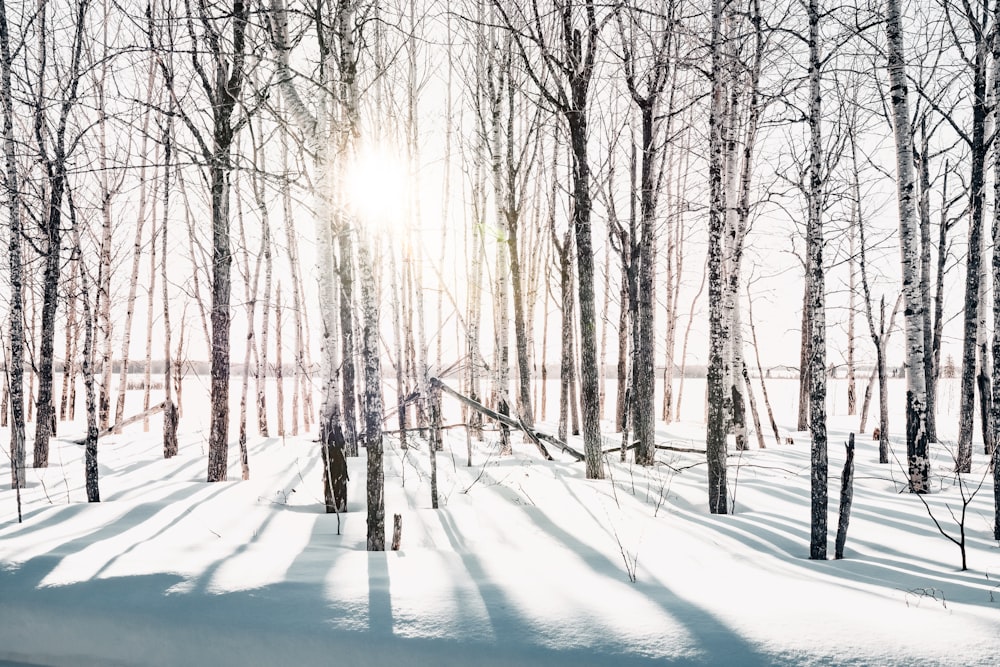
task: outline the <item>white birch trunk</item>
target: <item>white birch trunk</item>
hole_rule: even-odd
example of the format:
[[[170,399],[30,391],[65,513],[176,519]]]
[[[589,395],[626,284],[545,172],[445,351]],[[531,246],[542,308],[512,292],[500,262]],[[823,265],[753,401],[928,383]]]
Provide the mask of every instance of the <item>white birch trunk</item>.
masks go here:
[[[807,235],[808,311],[810,336],[808,372],[809,386],[809,423],[811,438],[811,514],[810,559],[824,560],[827,556],[828,490],[828,464],[826,418],[826,352],[825,279],[823,257],[824,235],[822,215],[825,181],[821,170],[823,161],[820,73],[820,9],[818,0],[810,0],[808,9],[809,29],[809,86],[810,166],[809,170]]]
[[[919,291],[920,265],[919,230],[915,207],[915,181],[913,171],[913,153],[903,39],[899,0],[887,0],[886,23],[891,106],[896,147],[897,185],[905,320],[907,387],[906,416],[906,440],[910,491],[917,493],[928,492],[929,461],[924,366],[923,306]]]
[[[709,314],[709,356],[707,385],[708,399],[706,454],[708,469],[708,495],[710,513],[725,514],[729,512],[726,461],[725,390],[724,358],[728,335],[723,308],[724,275],[723,260],[723,237],[725,226],[725,195],[723,179],[724,142],[723,133],[725,100],[722,33],[722,0],[712,0],[711,51],[711,90],[709,126],[709,237],[708,260]]]

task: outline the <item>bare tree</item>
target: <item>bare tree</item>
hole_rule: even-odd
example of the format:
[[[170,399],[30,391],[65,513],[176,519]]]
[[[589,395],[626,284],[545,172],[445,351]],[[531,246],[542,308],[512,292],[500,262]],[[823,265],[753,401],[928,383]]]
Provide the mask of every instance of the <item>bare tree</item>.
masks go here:
[[[68,184],[68,163],[71,151],[79,144],[70,135],[70,116],[79,102],[79,87],[83,74],[82,54],[86,33],[86,18],[89,0],[77,0],[72,9],[72,33],[69,64],[53,91],[48,90],[48,78],[56,66],[48,60],[48,51],[55,37],[49,29],[50,7],[46,4],[41,6],[36,17],[39,42],[38,82],[33,112],[33,127],[37,153],[36,158],[41,164],[47,184],[48,194],[41,217],[44,237],[43,251],[44,257],[41,332],[38,361],[38,387],[33,467],[48,467],[49,438],[53,435],[55,423],[53,388],[54,339],[62,260],[63,208]],[[55,119],[48,119],[48,101],[52,95],[58,100]]]
[[[0,103],[3,113],[4,171],[4,194],[6,198],[9,225],[8,238],[8,264],[11,288],[10,307],[8,322],[8,343],[10,347],[10,355],[7,363],[10,413],[11,488],[19,489],[25,487],[25,461],[26,457],[24,403],[24,357],[25,337],[23,322],[22,236],[17,165],[17,146],[15,142],[13,124],[14,110],[11,80],[12,70],[12,55],[10,45],[10,31],[5,0],[0,0]]]
[[[708,257],[709,320],[708,395],[708,417],[706,441],[708,477],[709,508],[712,513],[725,514],[729,512],[727,483],[726,456],[725,390],[723,371],[725,348],[728,337],[722,310],[723,272],[722,239],[725,222],[725,193],[723,185],[723,164],[724,146],[722,129],[725,101],[722,22],[723,0],[713,0],[711,24],[711,88],[709,126],[709,238]]]
[[[809,125],[810,133],[807,238],[807,284],[810,340],[808,369],[809,383],[809,425],[811,436],[811,516],[810,559],[827,559],[828,491],[828,464],[826,418],[826,330],[825,279],[823,257],[824,238],[823,229],[823,191],[824,187],[822,138],[820,26],[821,10],[818,0],[809,0],[808,8],[809,38]]]
[[[85,452],[85,485],[88,502],[100,502],[98,455],[98,401],[95,390],[95,371],[94,367],[95,347],[95,320],[98,316],[91,304],[88,271],[82,259],[82,249],[76,211],[71,194],[67,192],[71,221],[73,258],[80,266],[79,270],[81,291],[80,297],[83,304],[84,334],[82,369],[86,396],[87,428],[84,442]]]
[[[890,81],[890,95],[896,151],[897,189],[900,226],[900,240],[903,281],[907,382],[906,419],[906,439],[910,490],[915,493],[929,492],[928,476],[929,472],[926,390],[924,368],[923,301],[920,297],[920,267],[919,226],[916,213],[912,128],[911,127],[899,0],[888,0],[886,7],[886,28],[888,43],[888,66]]]
[[[626,85],[640,116],[641,136],[639,148],[641,159],[639,184],[640,222],[638,233],[631,233],[629,292],[629,304],[633,323],[631,404],[632,408],[632,426],[637,442],[635,458],[641,465],[653,465],[655,451],[654,432],[655,354],[654,324],[655,320],[656,222],[663,149],[662,126],[666,124],[662,113],[663,97],[672,76],[674,45],[673,29],[679,9],[676,2],[669,2],[662,15],[651,17],[633,4],[616,8],[615,14],[621,42]]]
[[[195,142],[194,153],[206,170],[209,188],[212,235],[211,370],[210,398],[211,408],[207,481],[224,481],[227,477],[229,440],[229,394],[230,372],[231,272],[232,256],[230,232],[231,181],[234,168],[232,152],[238,137],[249,117],[242,98],[250,54],[248,40],[250,4],[242,0],[233,0],[231,9],[201,1],[195,9],[190,0],[184,0],[184,16],[179,17],[185,24],[194,81],[211,108],[207,129],[200,125],[200,119],[189,104],[178,103],[175,109]],[[183,93],[177,83],[177,72],[160,59],[161,70],[172,99],[178,101]]]
[[[591,215],[591,173],[588,152],[588,104],[602,25],[607,18],[598,19],[598,4],[593,0],[578,1],[554,0],[551,11],[543,11],[537,3],[532,4],[530,11],[498,0],[494,0],[505,26],[510,30],[527,72],[543,98],[564,117],[568,127],[573,164],[572,211],[576,251],[580,332],[580,349],[584,447],[586,456],[586,474],[589,479],[604,478],[601,455],[595,295]]]
[[[1000,316],[1000,251],[1000,214],[1000,206],[995,205],[992,235],[994,250],[992,260],[993,282],[993,312],[994,318],[993,327],[994,335],[992,343],[992,377],[994,389],[1000,388]],[[994,524],[993,531],[994,539],[1000,540],[1000,446],[996,446],[1000,439],[995,432],[994,442],[995,446],[992,455],[994,498]],[[1000,99],[1000,41],[995,34],[992,43],[992,56],[994,64],[993,93],[994,102]],[[994,202],[1000,202],[1000,151],[994,147]],[[1000,402],[995,395],[992,404],[992,424],[994,429],[1000,428]],[[1000,26],[1000,2],[995,5],[993,21],[994,26]]]

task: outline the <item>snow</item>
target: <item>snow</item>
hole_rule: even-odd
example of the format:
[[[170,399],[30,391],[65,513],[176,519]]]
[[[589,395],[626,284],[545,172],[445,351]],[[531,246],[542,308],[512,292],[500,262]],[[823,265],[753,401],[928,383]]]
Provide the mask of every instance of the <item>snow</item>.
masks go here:
[[[1000,552],[991,532],[993,488],[988,475],[967,516],[969,571],[961,572],[959,549],[939,534],[919,499],[904,492],[900,464],[880,465],[871,435],[858,437],[854,507],[844,561],[808,561],[809,457],[807,433],[793,434],[795,445],[769,445],[729,458],[729,490],[735,497],[735,515],[708,515],[704,455],[661,450],[655,468],[634,467],[610,453],[608,480],[584,480],[582,465],[559,455],[550,463],[515,435],[515,455],[501,458],[493,435],[474,445],[473,465],[467,468],[464,430],[450,429],[438,461],[441,509],[430,510],[427,448],[400,449],[396,439],[387,439],[385,505],[388,531],[395,512],[403,516],[401,551],[365,552],[364,457],[350,460],[349,512],[340,516],[323,514],[318,451],[311,435],[250,439],[251,480],[205,484],[205,421],[189,414],[182,419],[180,456],[162,460],[158,419],[145,434],[140,424],[100,441],[101,504],[86,504],[81,446],[55,440],[49,469],[30,470],[20,525],[5,456],[0,473],[0,665],[625,665],[707,664],[730,665],[994,665],[1000,646]],[[944,528],[958,535],[948,510],[961,510],[960,490],[945,447],[934,447],[935,493],[926,499]],[[830,423],[830,551],[832,555],[844,441],[858,418],[839,415]],[[703,446],[705,430],[698,422],[658,425],[658,440],[684,447]],[[768,385],[783,424],[789,424],[794,382],[776,379]],[[964,483],[972,489],[983,479],[988,461],[980,453]],[[690,378],[684,392],[701,397],[703,385]],[[235,447],[228,478],[240,479]],[[191,412],[200,404],[193,391],[184,397]]]

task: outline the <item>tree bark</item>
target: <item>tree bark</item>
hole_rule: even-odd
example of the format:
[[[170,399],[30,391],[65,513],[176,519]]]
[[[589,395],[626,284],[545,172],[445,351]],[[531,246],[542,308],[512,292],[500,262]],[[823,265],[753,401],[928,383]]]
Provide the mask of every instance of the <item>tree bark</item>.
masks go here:
[[[993,387],[1000,387],[1000,313],[1000,252],[996,252],[1000,243],[1000,207],[995,206],[992,233],[994,252],[992,256],[993,288],[993,312],[992,371]],[[992,455],[994,502],[994,520],[993,535],[995,540],[1000,540],[1000,446],[995,446]],[[992,44],[992,54],[994,63],[993,100],[1000,100],[1000,70],[995,65],[1000,62],[1000,42],[995,35]],[[993,154],[994,186],[994,202],[1000,202],[1000,151],[994,150]],[[994,400],[992,404],[992,425],[995,430],[1000,426],[1000,400]],[[1000,25],[1000,3],[994,8],[993,21],[994,26]],[[1000,435],[994,431],[994,445],[1000,440]],[[944,248],[939,248],[939,253],[944,255]],[[941,280],[939,268],[939,285]],[[945,232],[942,226],[942,237]]]
[[[722,129],[724,109],[724,70],[722,60],[722,0],[712,0],[711,52],[711,103],[709,121],[709,188],[710,192],[708,266],[709,306],[709,347],[707,384],[708,398],[708,418],[706,444],[708,475],[709,508],[712,514],[725,514],[729,511],[727,494],[726,469],[726,457],[725,392],[723,372],[723,356],[728,334],[725,327],[722,309],[723,276],[722,239],[725,221],[725,206],[723,184],[723,142]]]
[[[5,0],[0,0],[0,105],[3,111],[4,172],[4,187],[7,200],[8,224],[8,264],[10,280],[10,305],[8,321],[8,343],[10,347],[8,370],[10,417],[11,487],[18,489],[25,487],[26,449],[24,405],[24,357],[25,337],[23,323],[23,298],[22,233],[17,165],[17,146],[14,139],[13,122],[14,113],[11,79],[12,64],[9,27]]]
[[[358,243],[361,278],[361,301],[363,314],[362,349],[364,380],[363,402],[364,440],[367,451],[367,551],[383,551],[385,547],[385,528],[383,450],[383,437],[382,430],[383,408],[379,346],[379,311],[370,251],[366,240],[362,239]]]
[[[825,180],[821,172],[823,157],[821,126],[820,49],[819,38],[820,9],[818,0],[809,0],[808,16],[809,20],[810,160],[808,194],[807,249],[809,323],[810,336],[808,373],[809,381],[809,425],[811,436],[811,516],[810,559],[825,560],[827,555],[828,494],[828,466],[826,416],[826,351],[825,278],[823,258],[824,235],[822,216]]]
[[[78,0],[74,9],[74,19],[71,62],[66,75],[66,87],[58,106],[58,119],[52,137],[51,153],[47,146],[48,124],[45,117],[46,109],[42,99],[38,99],[34,112],[34,133],[45,172],[49,193],[42,224],[44,239],[43,295],[41,325],[41,339],[38,360],[38,387],[33,467],[48,467],[49,439],[54,434],[55,422],[53,391],[54,335],[59,295],[59,283],[61,272],[62,228],[62,208],[67,186],[67,134],[70,114],[78,101],[78,87],[81,76],[81,65],[88,0]],[[48,33],[46,8],[42,7],[37,18],[43,53]],[[39,94],[43,94],[44,86],[42,81],[46,68],[44,58],[38,69],[39,79]]]
[[[903,282],[906,341],[907,394],[906,407],[906,438],[910,491],[917,493],[929,492],[928,480],[929,470],[926,391],[924,367],[923,304],[920,298],[919,285],[920,272],[919,231],[915,208],[912,139],[899,0],[888,0],[886,15],[891,104],[896,147],[897,189],[900,226],[900,240]],[[966,332],[967,340],[974,337],[974,330]],[[977,187],[973,175],[973,190]]]
[[[846,444],[846,458],[842,474],[841,483],[838,529],[835,544],[835,559],[843,559],[853,498],[853,484],[855,441],[854,433],[850,433],[848,442]]]
[[[165,223],[169,219],[170,209],[170,175],[172,151],[172,121],[168,120],[164,138],[164,148],[163,223],[160,236],[161,246],[161,273],[164,347],[164,365],[163,372],[164,394],[163,445],[164,458],[170,458],[178,454],[178,445],[177,432],[179,417],[177,408],[173,400],[172,384],[173,380],[173,361],[171,353],[171,334],[170,299],[168,279],[168,237],[169,225]],[[123,415],[119,415],[116,410],[116,424],[120,421]],[[123,358],[122,363],[126,363]]]

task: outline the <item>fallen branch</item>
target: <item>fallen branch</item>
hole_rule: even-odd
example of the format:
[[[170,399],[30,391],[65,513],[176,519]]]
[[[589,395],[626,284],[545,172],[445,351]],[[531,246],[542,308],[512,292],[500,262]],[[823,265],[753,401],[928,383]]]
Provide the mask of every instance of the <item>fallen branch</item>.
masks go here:
[[[98,433],[97,438],[99,438],[116,433],[125,427],[147,418],[164,410],[166,406],[166,402],[161,402],[140,413],[124,419],[117,423]],[[70,439],[65,441],[79,445],[84,445],[86,442],[86,437],[78,439]]]
[[[543,441],[559,448],[580,461],[586,459],[582,453],[570,447],[555,437],[528,427],[519,419],[515,419],[497,412],[470,398],[465,396],[448,386],[440,379],[435,377],[430,379],[431,384],[452,396],[469,407],[494,420],[509,427],[522,431],[529,437],[539,449],[540,453],[548,460],[553,460],[545,447]]]
[[[655,444],[655,448],[661,450],[672,451],[684,453],[706,454],[706,450],[704,449],[681,447],[659,444]],[[612,448],[603,450],[601,454],[609,454],[609,453],[621,451],[622,447],[616,445]],[[630,450],[636,448],[636,443],[634,442],[623,449]]]

